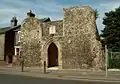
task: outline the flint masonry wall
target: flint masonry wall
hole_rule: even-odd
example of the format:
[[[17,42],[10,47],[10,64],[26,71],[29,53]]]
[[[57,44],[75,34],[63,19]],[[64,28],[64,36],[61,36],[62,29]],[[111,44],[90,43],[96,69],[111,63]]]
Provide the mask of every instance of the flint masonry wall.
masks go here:
[[[47,55],[46,54],[42,54],[42,53],[46,53],[47,49],[50,44],[51,43],[57,41],[57,43],[60,43],[63,30],[63,22],[62,20],[49,22],[44,22],[46,23],[41,22],[37,19],[33,17],[29,18],[27,18],[24,22],[24,23],[21,28],[21,35],[20,33],[21,40],[21,44],[20,44],[22,48],[21,51],[21,56],[24,57],[25,61],[25,66],[36,66],[43,67],[43,62],[47,60],[44,59],[47,59]],[[55,33],[54,37],[51,37],[50,33],[49,35],[49,30],[50,26],[55,26],[56,28],[56,35]],[[59,47],[59,45],[57,44],[55,45]],[[47,48],[45,47],[43,46],[47,46]],[[46,51],[43,50],[45,49]]]
[[[65,37],[64,42],[62,47],[63,57],[63,68],[87,68],[88,69],[92,68],[99,69],[103,68],[104,64],[104,53],[102,49],[101,43],[97,40],[95,39],[97,38],[96,33],[96,25],[94,12],[91,8],[87,6],[80,7],[76,6],[78,7],[73,7],[64,9],[64,14],[63,25]]]
[[[21,27],[21,31],[20,38],[21,42],[20,44],[22,48],[21,51],[21,56],[24,57],[25,61],[25,66],[41,66],[41,43],[40,45],[41,35],[40,24],[39,20],[33,17],[29,18],[26,19]]]
[[[56,47],[57,45],[58,51],[58,63],[59,67],[62,67],[62,50],[61,52],[62,48],[61,50],[62,42],[64,42],[63,37],[63,20],[57,20],[59,21],[54,21],[43,23],[41,25],[42,30],[42,34],[41,43],[42,47],[41,54],[42,52],[41,58],[42,56],[42,61],[46,61],[46,62],[48,66],[48,51],[47,53],[48,49],[48,48],[51,43],[55,43]],[[54,36],[51,35],[49,31],[49,29],[51,26],[55,26],[56,34],[55,32]]]
[[[92,69],[90,68],[97,69],[102,69],[104,66],[104,54],[100,41],[97,40],[96,29],[95,15],[93,10],[90,7],[86,6],[81,6],[83,7],[75,6],[77,7],[65,8],[64,9],[64,15],[63,20],[57,21],[45,22],[41,22],[37,19],[33,17],[34,18],[28,18],[24,23],[21,28],[21,48],[22,46],[21,53],[21,57],[22,55],[25,59],[25,65],[28,66],[36,66],[43,67],[43,61],[46,61],[46,63],[48,59],[47,52],[49,45],[53,42],[55,43],[58,49],[58,56],[59,68],[66,69]],[[49,30],[50,26],[55,26],[56,30],[56,32],[54,36],[52,36],[49,34]]]
[[[48,41],[48,40],[51,36],[49,32],[49,28],[52,26],[55,26],[56,34],[55,32],[54,37],[62,37],[63,35],[63,20],[57,20],[59,21],[54,21],[43,23],[41,24],[42,30],[42,41]]]

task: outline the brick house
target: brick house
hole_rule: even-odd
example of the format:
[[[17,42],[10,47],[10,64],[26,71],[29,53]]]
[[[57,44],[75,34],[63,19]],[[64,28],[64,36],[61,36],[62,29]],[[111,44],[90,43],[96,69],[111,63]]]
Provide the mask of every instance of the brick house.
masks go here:
[[[11,26],[9,27],[1,28],[1,33],[0,31],[1,34],[0,35],[2,39],[3,40],[0,40],[1,41],[3,41],[0,45],[4,47],[1,48],[1,53],[3,53],[1,57],[2,57],[2,60],[6,60],[6,56],[8,56],[9,60],[9,63],[12,63],[12,59],[13,55],[15,55],[17,51],[15,53],[16,47],[16,46],[18,43],[18,36],[17,38],[18,34],[16,33],[20,32],[18,30],[20,29],[21,25],[17,25],[17,21],[16,17],[13,17],[11,21]]]

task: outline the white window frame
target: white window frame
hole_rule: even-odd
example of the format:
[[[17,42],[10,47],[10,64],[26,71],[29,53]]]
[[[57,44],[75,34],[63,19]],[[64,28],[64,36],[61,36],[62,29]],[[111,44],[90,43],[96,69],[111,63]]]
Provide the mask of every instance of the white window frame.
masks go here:
[[[17,48],[19,48],[19,56],[20,54],[20,50],[21,48],[22,47],[18,46],[13,47],[15,48],[15,55],[17,55]]]

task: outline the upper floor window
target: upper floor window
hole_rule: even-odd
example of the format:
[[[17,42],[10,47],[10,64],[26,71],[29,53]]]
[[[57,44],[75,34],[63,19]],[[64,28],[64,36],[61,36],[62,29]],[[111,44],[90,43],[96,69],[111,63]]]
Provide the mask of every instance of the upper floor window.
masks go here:
[[[18,32],[15,32],[15,45],[17,45],[20,41],[20,31],[16,31]]]
[[[20,32],[22,31],[18,31],[18,42],[20,42]]]

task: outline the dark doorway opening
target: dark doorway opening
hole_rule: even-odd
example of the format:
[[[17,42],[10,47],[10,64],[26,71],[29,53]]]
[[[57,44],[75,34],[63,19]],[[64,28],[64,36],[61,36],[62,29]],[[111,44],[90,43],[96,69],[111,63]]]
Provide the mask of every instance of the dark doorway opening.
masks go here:
[[[53,43],[51,43],[48,48],[48,68],[51,67],[59,66],[58,65],[58,50],[57,46]]]

